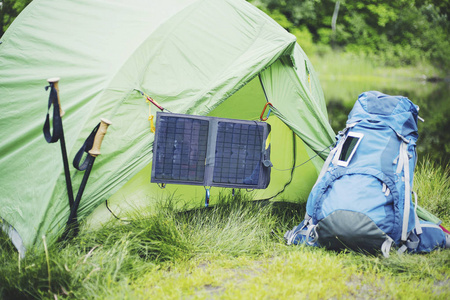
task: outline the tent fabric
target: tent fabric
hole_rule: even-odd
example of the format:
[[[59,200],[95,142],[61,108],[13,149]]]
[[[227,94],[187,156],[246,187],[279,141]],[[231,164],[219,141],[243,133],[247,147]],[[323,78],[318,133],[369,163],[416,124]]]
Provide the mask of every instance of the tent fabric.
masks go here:
[[[0,118],[1,158],[0,217],[18,232],[26,248],[41,244],[43,234],[49,242],[55,241],[65,226],[69,213],[67,195],[59,145],[46,143],[42,133],[48,95],[44,88],[47,78],[60,77],[60,95],[62,107],[66,112],[63,121],[69,160],[73,158],[86,137],[102,117],[113,121],[102,144],[102,154],[96,161],[79,209],[79,219],[85,218],[132,179],[151,164],[153,135],[148,132],[148,105],[134,89],[143,90],[172,112],[200,115],[207,115],[220,108],[227,99],[260,74],[269,99],[274,104],[276,115],[302,139],[309,154],[320,151],[333,142],[334,134],[329,126],[322,91],[309,60],[298,45],[295,38],[264,13],[243,0],[168,0],[164,1],[132,0],[125,2],[117,0],[104,1],[35,0],[18,16],[0,41],[0,100],[3,108]],[[84,173],[71,168],[72,184],[76,192]],[[232,108],[222,111],[224,117],[235,118],[236,109]],[[316,174],[312,171],[302,175],[312,179]],[[311,86],[307,78],[307,70],[311,76]],[[254,111],[260,111],[263,107],[255,107]],[[315,166],[320,168],[321,160]]]
[[[316,77],[312,76],[313,83],[309,84],[307,76],[307,72],[313,72],[313,68],[309,61],[304,60],[305,54],[297,43],[294,53],[296,62],[301,62],[300,65],[293,68],[286,65],[282,59],[274,63],[266,70],[262,72],[263,81],[269,100],[276,107],[275,114],[281,119],[314,151],[319,152],[325,149],[323,145],[330,146],[330,135],[334,134],[327,121],[327,115],[324,98]],[[286,99],[308,99],[304,101],[295,101],[286,106]],[[321,152],[321,157],[325,159],[329,152]],[[307,118],[299,118],[299,111],[303,115],[309,116]]]

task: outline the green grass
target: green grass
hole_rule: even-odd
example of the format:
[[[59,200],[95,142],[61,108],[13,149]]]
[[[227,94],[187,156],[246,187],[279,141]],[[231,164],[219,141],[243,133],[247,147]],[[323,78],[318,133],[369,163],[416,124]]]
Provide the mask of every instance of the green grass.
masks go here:
[[[394,68],[386,66],[369,57],[354,54],[346,52],[328,52],[322,56],[314,55],[309,57],[314,66],[323,89],[327,103],[332,102],[338,102],[351,109],[359,94],[365,91],[375,90],[394,94],[399,93],[408,96],[415,102],[419,99],[427,99],[436,89],[436,85],[425,80],[432,78],[439,78],[446,77],[438,69],[429,64],[424,64],[410,65]],[[437,84],[446,85],[443,81]]]
[[[450,225],[450,165],[443,166],[440,164],[435,163],[429,159],[425,159],[419,163],[418,168],[420,171],[415,174],[414,179],[414,185],[418,195],[418,202],[420,206],[424,207],[432,213],[440,218],[445,224]]]
[[[305,211],[305,203],[251,202],[247,193],[238,193],[235,198],[222,194],[220,203],[208,209],[202,208],[185,211],[177,211],[172,208],[171,201],[167,201],[150,217],[144,217],[145,213],[136,214],[135,219],[128,223],[115,221],[96,231],[83,230],[79,236],[70,242],[49,245],[48,251],[30,252],[21,261],[17,253],[4,234],[0,235],[0,299],[7,299],[237,299],[304,299],[352,298],[373,299],[379,298],[406,299],[448,299],[450,295],[450,250],[441,250],[425,255],[392,255],[387,259],[380,256],[371,256],[350,252],[339,253],[305,246],[286,246],[280,237],[285,231],[301,221]],[[421,205],[431,211],[438,214],[448,225],[450,220],[448,206],[450,200],[449,169],[429,163],[424,163],[418,166],[415,178],[415,186],[418,191]]]
[[[384,82],[392,79],[417,80],[422,80],[442,78],[448,75],[441,70],[426,62],[422,62],[412,65],[405,65],[394,67],[387,66],[376,56],[372,57],[370,56],[360,55],[350,52],[332,51],[328,51],[322,55],[313,54],[309,55],[310,59],[321,79],[343,80],[356,81],[369,81]]]

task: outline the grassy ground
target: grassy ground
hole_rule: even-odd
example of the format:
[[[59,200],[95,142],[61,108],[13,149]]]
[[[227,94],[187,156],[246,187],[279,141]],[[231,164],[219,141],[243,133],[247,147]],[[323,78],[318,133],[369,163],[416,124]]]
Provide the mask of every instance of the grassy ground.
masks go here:
[[[293,298],[326,299],[331,298],[372,299],[377,298],[400,299],[450,299],[450,250],[441,250],[425,255],[393,255],[386,259],[380,255],[368,256],[351,252],[336,253],[322,249],[302,246],[286,246],[280,237],[288,229],[300,222],[305,212],[305,203],[267,202],[249,202],[245,194],[238,194],[235,198],[224,196],[220,204],[208,209],[198,209],[181,212],[171,209],[169,200],[152,218],[138,218],[131,223],[115,222],[95,232],[83,231],[80,236],[69,242],[52,245],[39,253],[30,253],[22,260],[3,234],[0,238],[0,298],[5,299],[154,299],[272,299]],[[422,206],[439,215],[447,225],[450,220],[450,169],[426,162],[418,166],[415,178],[415,185],[418,191]]]

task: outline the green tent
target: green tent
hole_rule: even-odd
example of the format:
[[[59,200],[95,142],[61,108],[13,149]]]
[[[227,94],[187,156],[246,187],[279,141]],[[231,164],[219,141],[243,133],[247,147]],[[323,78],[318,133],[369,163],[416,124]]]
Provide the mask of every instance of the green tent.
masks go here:
[[[44,234],[49,242],[54,242],[64,229],[69,213],[66,186],[59,144],[46,144],[42,131],[48,101],[47,78],[60,77],[59,87],[62,106],[66,113],[63,119],[68,156],[72,159],[92,129],[102,117],[113,121],[102,144],[102,155],[97,158],[79,208],[79,218],[90,226],[111,219],[111,214],[105,207],[105,200],[116,215],[123,216],[131,210],[148,207],[173,194],[181,202],[196,206],[203,204],[205,191],[203,187],[173,185],[163,189],[150,182],[153,134],[149,127],[149,105],[135,89],[142,90],[170,111],[186,114],[215,116],[236,119],[257,120],[267,100],[275,106],[270,117],[273,167],[270,184],[267,189],[253,191],[255,199],[270,198],[292,200],[307,197],[328,152],[323,150],[333,142],[334,133],[328,123],[324,97],[313,67],[294,37],[265,14],[244,0],[151,0],[110,1],[90,0],[68,1],[34,0],[19,16],[0,40],[0,90],[2,110],[0,117],[0,164],[1,168],[0,215],[3,225],[20,251],[41,245]],[[71,167],[70,171],[75,193],[84,174]],[[221,188],[213,188],[212,201]],[[311,158],[310,162],[292,169]],[[152,106],[153,115],[158,110]]]

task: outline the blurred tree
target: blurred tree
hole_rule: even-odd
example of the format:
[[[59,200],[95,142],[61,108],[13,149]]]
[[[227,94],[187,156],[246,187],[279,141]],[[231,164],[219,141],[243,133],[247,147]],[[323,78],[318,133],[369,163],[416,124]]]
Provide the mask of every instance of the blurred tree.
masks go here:
[[[0,3],[0,38],[4,33],[9,26],[23,9],[33,0],[1,0]]]
[[[359,53],[372,57],[387,65],[415,64],[423,60],[427,60],[444,70],[450,70],[450,0],[292,0],[248,0],[270,15],[285,28],[298,37],[307,53],[327,51],[331,47]],[[32,0],[0,0],[0,37],[20,12],[29,4]]]
[[[312,34],[313,42],[321,46],[330,46],[366,55],[378,59],[380,63],[394,66],[406,64],[414,64],[424,60],[430,61],[445,71],[450,68],[450,44],[449,40],[450,30],[450,0],[399,0],[395,1],[385,0],[285,0],[248,0],[270,14],[274,12],[283,14],[291,24],[289,28],[284,27],[292,32],[295,27],[306,29]]]

